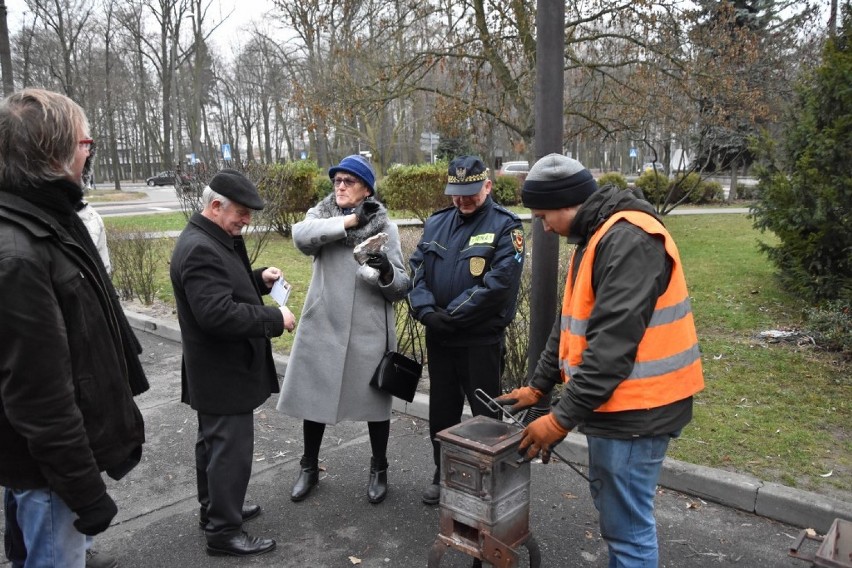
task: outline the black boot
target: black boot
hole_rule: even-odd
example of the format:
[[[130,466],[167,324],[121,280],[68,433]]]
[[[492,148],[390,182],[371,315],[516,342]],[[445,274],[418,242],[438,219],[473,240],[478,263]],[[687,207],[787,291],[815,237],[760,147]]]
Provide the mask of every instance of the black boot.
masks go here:
[[[369,502],[375,504],[381,503],[385,499],[388,490],[387,479],[387,473],[388,463],[386,459],[376,460],[375,458],[371,458],[370,474],[367,494]]]
[[[301,501],[307,497],[311,491],[313,487],[317,485],[319,480],[318,458],[310,459],[303,456],[300,461],[301,469],[299,476],[291,491],[291,500],[295,502]]]

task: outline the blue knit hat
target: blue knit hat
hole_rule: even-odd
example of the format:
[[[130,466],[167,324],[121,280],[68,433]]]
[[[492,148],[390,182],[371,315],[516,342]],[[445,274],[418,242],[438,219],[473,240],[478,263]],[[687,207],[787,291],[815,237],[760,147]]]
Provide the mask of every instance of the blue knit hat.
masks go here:
[[[355,175],[367,185],[371,195],[375,195],[375,174],[371,165],[362,155],[351,155],[346,157],[336,166],[330,168],[328,172],[330,179],[334,179],[336,173],[342,171]]]

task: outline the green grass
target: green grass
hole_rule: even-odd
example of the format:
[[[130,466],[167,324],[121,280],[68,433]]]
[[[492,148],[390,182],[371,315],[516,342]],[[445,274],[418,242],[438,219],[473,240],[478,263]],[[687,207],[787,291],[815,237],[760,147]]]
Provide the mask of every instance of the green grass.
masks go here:
[[[758,240],[771,242],[772,236],[757,233],[743,214],[671,216],[665,221],[678,244],[690,289],[703,357],[706,387],[696,398],[694,419],[670,448],[670,456],[687,462],[754,475],[761,479],[852,500],[852,385],[849,366],[810,343],[768,343],[759,337],[759,332],[772,329],[803,329],[804,304],[780,291],[768,260],[758,251]],[[295,287],[289,304],[298,319],[311,276],[311,259],[298,252],[290,241],[275,237],[255,265],[277,265]],[[108,224],[121,223],[151,231],[181,229],[185,224],[180,213],[106,219]],[[173,304],[165,257],[157,278],[159,299]],[[278,352],[288,352],[294,336],[287,334],[273,342]]]
[[[178,231],[183,229],[186,224],[186,218],[182,212],[174,213],[159,213],[143,215],[117,216],[109,216],[104,218],[105,227],[110,228],[129,230],[137,228],[149,232]]]

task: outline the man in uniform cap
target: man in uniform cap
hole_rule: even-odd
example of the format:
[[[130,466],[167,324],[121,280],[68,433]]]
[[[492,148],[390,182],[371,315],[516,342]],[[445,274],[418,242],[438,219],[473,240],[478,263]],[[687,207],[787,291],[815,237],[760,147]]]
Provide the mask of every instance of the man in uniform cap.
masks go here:
[[[409,261],[414,283],[409,299],[417,318],[425,325],[430,383],[429,417],[435,472],[422,497],[424,504],[438,504],[440,497],[440,447],[436,437],[437,432],[460,423],[465,396],[474,415],[495,415],[473,395],[478,388],[493,396],[499,395],[504,361],[504,331],[514,317],[524,258],[524,235],[520,218],[494,202],[490,194],[492,186],[485,163],[477,156],[460,156],[449,164],[445,194],[452,197],[453,206],[436,212],[425,221],[422,239]]]
[[[558,383],[565,383],[558,405],[525,428],[519,450],[529,460],[540,454],[547,464],[552,449],[577,425],[587,438],[590,488],[599,516],[601,535],[607,542],[611,566],[657,566],[659,557],[654,514],[655,489],[668,444],[692,418],[693,395],[704,387],[698,343],[678,248],[649,203],[628,191],[609,185],[599,189],[590,172],[579,161],[552,153],[533,164],[522,189],[522,201],[543,224],[544,229],[561,235],[577,245],[569,266],[561,312],[529,383],[497,399],[514,413],[533,406]]]
[[[260,505],[246,505],[244,501],[251,472],[254,434],[253,411],[279,388],[269,339],[294,329],[296,319],[287,307],[264,306],[262,298],[283,275],[277,267],[251,269],[241,231],[251,222],[252,211],[262,209],[264,204],[252,182],[237,170],[225,169],[215,175],[202,194],[203,211],[193,214],[177,242],[171,259],[170,275],[174,290],[183,346],[182,381],[182,400],[198,413],[198,436],[195,450],[200,527],[205,531],[208,553],[212,555],[250,556],[270,551],[275,547],[275,540],[250,536],[242,528],[242,522],[260,515]]]

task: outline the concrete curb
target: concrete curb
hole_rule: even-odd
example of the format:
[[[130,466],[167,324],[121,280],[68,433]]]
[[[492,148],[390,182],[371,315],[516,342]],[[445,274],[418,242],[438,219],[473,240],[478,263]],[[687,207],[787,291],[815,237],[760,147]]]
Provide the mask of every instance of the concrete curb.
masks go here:
[[[769,482],[765,482],[751,476],[687,463],[666,457],[660,479],[661,486],[702,499],[802,528],[812,528],[820,534],[828,532],[834,520],[838,518],[852,521],[852,503],[839,500]],[[180,329],[176,321],[159,319],[132,312],[125,312],[132,327],[177,342],[181,341]],[[584,434],[572,433],[558,446],[559,453],[571,463],[584,466],[588,465],[586,440]],[[411,403],[394,398],[392,410],[428,421],[428,395],[418,392]],[[276,371],[283,376],[288,360],[287,356],[275,355]],[[470,416],[469,408],[465,407],[465,415]]]

